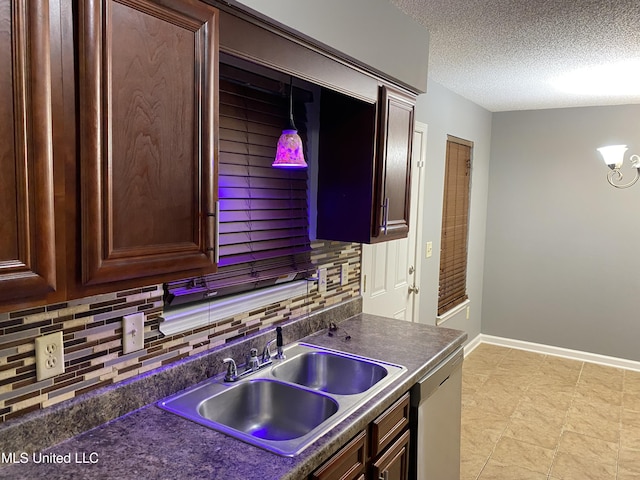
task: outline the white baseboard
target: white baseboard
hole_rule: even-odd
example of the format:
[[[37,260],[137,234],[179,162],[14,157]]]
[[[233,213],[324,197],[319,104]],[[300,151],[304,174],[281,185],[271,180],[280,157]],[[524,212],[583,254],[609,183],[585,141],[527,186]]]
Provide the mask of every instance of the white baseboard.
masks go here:
[[[542,354],[552,355],[569,359],[636,371],[640,371],[640,362],[632,360],[625,359],[553,346],[500,337],[483,334],[479,334],[464,347],[465,357],[478,346],[483,343],[529,351]]]

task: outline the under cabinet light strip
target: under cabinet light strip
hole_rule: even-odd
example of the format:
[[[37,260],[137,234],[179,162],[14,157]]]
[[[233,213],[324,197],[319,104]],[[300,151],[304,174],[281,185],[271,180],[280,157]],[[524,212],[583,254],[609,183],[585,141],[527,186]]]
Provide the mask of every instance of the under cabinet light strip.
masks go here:
[[[267,288],[251,292],[214,300],[204,303],[176,308],[166,312],[162,315],[159,327],[161,332],[165,335],[172,335],[208,325],[213,325],[217,322],[245,312],[307,294],[307,281],[303,280]]]

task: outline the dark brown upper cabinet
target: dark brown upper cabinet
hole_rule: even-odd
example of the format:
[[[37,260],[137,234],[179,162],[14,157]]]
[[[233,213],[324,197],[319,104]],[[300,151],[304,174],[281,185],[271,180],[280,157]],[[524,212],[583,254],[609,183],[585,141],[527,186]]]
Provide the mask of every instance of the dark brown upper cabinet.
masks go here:
[[[208,273],[215,271],[215,208],[217,193],[218,10],[197,0],[86,0],[79,3],[79,99],[81,264],[82,284],[92,285],[158,276],[179,272]]]
[[[391,87],[383,86],[380,93],[379,106],[379,119],[378,148],[376,157],[376,175],[379,176],[376,181],[375,198],[377,215],[374,221],[373,236],[376,241],[407,237],[409,228],[410,186],[412,143],[414,123],[414,100],[410,97]]]
[[[47,0],[0,0],[0,301],[5,301],[45,295],[57,289],[54,207],[50,56],[49,41],[49,8]]]
[[[382,86],[377,104],[367,102],[327,89],[322,89],[320,106],[317,237],[322,239],[364,243],[376,243],[406,237],[408,233],[410,194],[410,171],[414,101],[412,97],[392,88]]]

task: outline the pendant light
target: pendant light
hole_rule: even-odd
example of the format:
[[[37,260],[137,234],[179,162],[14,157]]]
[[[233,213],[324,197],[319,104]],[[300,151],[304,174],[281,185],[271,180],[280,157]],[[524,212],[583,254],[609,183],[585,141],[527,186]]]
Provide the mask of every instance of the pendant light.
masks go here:
[[[304,157],[302,141],[297,132],[293,119],[293,101],[292,78],[290,76],[289,109],[289,120],[290,124],[288,129],[284,129],[278,141],[277,146],[276,158],[272,164],[273,168],[286,168],[299,169],[308,167]]]

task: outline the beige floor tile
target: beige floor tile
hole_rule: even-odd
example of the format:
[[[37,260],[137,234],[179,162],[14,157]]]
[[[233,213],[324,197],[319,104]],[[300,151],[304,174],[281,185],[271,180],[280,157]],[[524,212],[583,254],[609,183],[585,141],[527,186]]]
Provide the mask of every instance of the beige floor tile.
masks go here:
[[[624,380],[623,391],[631,393],[640,393],[640,372],[636,371],[626,370],[624,372]]]
[[[565,429],[571,431],[603,440],[616,443],[620,441],[620,420],[621,408],[595,401],[590,401],[584,398],[575,398],[568,412]]]
[[[509,353],[512,349],[510,348],[486,343],[482,343],[475,348],[471,354],[471,356],[476,355],[491,355],[498,356],[502,357]]]
[[[547,475],[531,471],[519,466],[511,465],[502,465],[496,461],[490,460],[482,471],[478,480],[547,480]]]
[[[622,429],[620,432],[620,449],[627,449],[636,450],[640,451],[640,430],[636,429],[625,429],[625,425],[622,423]]]
[[[552,423],[534,422],[517,418],[513,418],[508,424],[503,436],[549,449],[554,449],[557,444],[562,432],[562,426]]]
[[[617,480],[640,480],[640,474],[625,472],[618,471]],[[552,480],[554,479],[549,479]]]
[[[623,407],[629,410],[640,411],[640,393],[628,392],[626,390],[623,394]]]
[[[460,480],[476,480],[488,460],[490,454],[474,453],[466,451],[463,451],[461,456],[460,475]]]
[[[527,390],[527,385],[523,385],[521,377],[494,373],[488,376],[487,380],[483,384],[477,391],[478,393],[489,392],[490,394],[499,395],[503,394],[510,395],[521,395]]]
[[[615,390],[603,385],[578,383],[575,390],[575,397],[587,401],[592,401],[600,403],[604,403],[614,405],[618,407],[622,405],[623,395],[622,391]]]
[[[504,431],[509,422],[509,418],[499,416],[488,413],[477,407],[464,408],[462,412],[461,427],[462,440],[468,442],[466,444],[476,448],[472,452],[484,451],[481,447],[489,445],[489,453]]]
[[[622,413],[620,439],[620,448],[625,449],[640,450],[640,412],[623,409]],[[640,452],[638,454],[640,457]]]
[[[583,458],[586,463],[591,462],[600,463],[615,466],[618,458],[618,444],[602,440],[570,431],[564,431],[560,439],[557,452],[564,453]]]
[[[516,350],[511,350],[500,362],[497,367],[497,371],[505,370],[518,375],[533,375],[539,372],[540,367],[544,361],[545,355],[538,354],[531,352]]]
[[[640,450],[632,450],[623,448],[621,449],[618,461],[619,471],[629,474],[636,474],[640,475]]]
[[[502,437],[498,442],[494,451],[491,456],[491,459],[503,465],[514,465],[536,472],[546,475],[550,468],[554,455],[554,450],[541,447],[507,437]]]
[[[584,458],[566,453],[558,452],[554,459],[551,472],[551,477],[555,479],[568,480],[616,480],[616,475],[617,471],[616,466],[608,465],[597,462],[586,462]]]
[[[517,407],[520,400],[520,395],[507,393],[507,392],[500,388],[494,388],[490,389],[484,389],[473,396],[473,399],[476,407],[488,413],[504,417],[510,417]]]
[[[571,385],[561,384],[553,384],[541,385],[534,382],[527,389],[525,396],[536,400],[542,402],[552,408],[560,410],[567,410],[572,402],[575,391],[575,387]]]
[[[571,396],[564,394],[552,394],[548,395],[538,394],[533,395],[525,394],[521,399],[516,409],[512,415],[512,419],[522,419],[533,423],[552,424],[561,427],[565,422],[568,409],[571,403]]]
[[[549,392],[564,393],[572,395],[577,387],[577,380],[578,374],[575,375],[575,378],[569,378],[569,376],[557,376],[540,373],[532,376],[530,380],[528,390],[535,390],[545,392]]]
[[[540,371],[549,375],[560,376],[564,376],[577,382],[584,363],[579,361],[553,356],[547,356],[540,367]]]
[[[463,372],[462,386],[463,392],[467,391],[468,393],[472,393],[476,391],[480,387],[484,384],[489,377],[488,375],[478,374]]]
[[[589,363],[585,363],[582,370],[578,384],[594,385],[603,386],[616,391],[622,391],[623,385],[624,371],[621,369]]]

